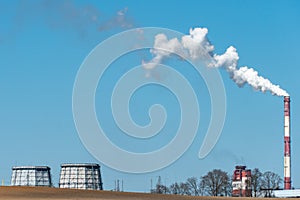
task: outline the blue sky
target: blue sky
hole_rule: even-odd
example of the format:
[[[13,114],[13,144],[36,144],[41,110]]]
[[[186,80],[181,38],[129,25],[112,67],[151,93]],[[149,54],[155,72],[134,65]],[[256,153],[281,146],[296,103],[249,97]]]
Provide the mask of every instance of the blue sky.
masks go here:
[[[11,167],[15,165],[50,165],[54,183],[58,183],[60,164],[68,162],[99,162],[85,148],[79,138],[73,121],[72,108],[72,91],[77,72],[84,59],[95,46],[109,37],[123,30],[130,27],[160,27],[172,29],[187,34],[191,27],[208,27],[208,37],[215,47],[215,52],[221,54],[231,45],[237,48],[240,57],[239,66],[247,65],[254,68],[262,75],[289,92],[291,96],[292,164],[292,186],[300,188],[300,175],[297,171],[300,165],[300,158],[297,154],[300,150],[300,135],[299,116],[300,109],[298,51],[300,44],[300,25],[299,1],[237,1],[151,1],[140,3],[133,1],[67,1],[68,9],[60,9],[63,2],[57,1],[53,3],[46,1],[0,1],[0,89],[1,93],[0,114],[1,123],[0,128],[0,178],[5,180],[5,184],[10,184]],[[191,176],[200,177],[210,170],[218,167],[232,174],[235,164],[244,164],[252,169],[256,167],[264,171],[271,170],[283,177],[283,98],[257,92],[247,86],[240,88],[235,85],[224,70],[220,70],[226,90],[227,102],[227,115],[222,135],[212,152],[203,160],[198,160],[198,154],[210,117],[210,104],[207,90],[202,78],[196,74],[194,70],[188,66],[181,71],[189,79],[200,101],[201,120],[198,133],[190,148],[181,158],[171,165],[161,170],[145,174],[132,174],[120,172],[101,164],[104,186],[108,190],[113,189],[115,179],[123,179],[125,191],[149,191],[151,178],[156,183],[158,175],[168,185],[175,181],[182,181]],[[140,64],[142,58],[151,56],[147,50],[126,55],[114,62],[98,86],[96,97],[97,114],[104,127],[114,134],[110,135],[111,140],[125,149],[140,152],[154,149],[166,143],[173,136],[179,121],[179,109],[175,97],[161,87],[146,87],[134,94],[130,107],[133,118],[137,123],[146,125],[149,120],[145,114],[149,106],[158,102],[165,105],[169,117],[165,129],[150,143],[143,141],[138,142],[122,136],[111,119],[111,114],[108,106],[110,90],[119,76],[128,69]],[[72,14],[86,10],[98,16],[97,24],[87,18]],[[166,63],[177,68],[187,63],[173,59]],[[115,18],[120,10],[125,13],[126,18],[120,23],[115,22]],[[105,26],[104,30],[98,29]]]

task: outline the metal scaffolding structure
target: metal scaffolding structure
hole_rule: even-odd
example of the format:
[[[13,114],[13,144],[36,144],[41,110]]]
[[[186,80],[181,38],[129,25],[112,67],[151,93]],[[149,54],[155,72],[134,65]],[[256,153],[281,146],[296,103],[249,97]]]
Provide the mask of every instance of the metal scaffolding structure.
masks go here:
[[[51,187],[52,185],[51,178],[50,167],[46,166],[19,166],[17,167],[12,167],[12,171],[11,184],[13,186],[42,186]]]
[[[59,183],[59,187],[62,188],[69,188],[82,189],[99,190],[103,190],[103,185],[100,170],[100,165],[96,164],[63,164],[62,163],[61,168]]]

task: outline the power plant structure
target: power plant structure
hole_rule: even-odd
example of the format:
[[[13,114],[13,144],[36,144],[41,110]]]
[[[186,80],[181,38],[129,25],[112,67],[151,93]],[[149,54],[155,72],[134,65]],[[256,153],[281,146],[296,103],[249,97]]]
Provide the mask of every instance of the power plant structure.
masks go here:
[[[42,186],[51,187],[52,185],[50,169],[50,167],[46,166],[19,166],[17,167],[12,167],[12,171],[11,184],[13,186]]]
[[[100,165],[96,164],[61,164],[61,169],[59,183],[59,188],[69,188],[80,189],[99,190],[103,190],[103,185],[100,170]]]
[[[284,189],[286,190],[290,190],[291,188],[291,151],[290,142],[291,144],[290,135],[290,98],[289,96],[285,96],[284,99]]]
[[[62,164],[61,167],[59,182],[59,188],[85,189],[90,190],[103,190],[103,184],[99,164],[91,163],[85,163],[83,164]],[[300,197],[300,189],[292,189],[291,170],[291,118],[290,120],[291,115],[290,96],[284,96],[284,164],[284,186],[282,190],[273,190],[273,195],[276,197]],[[11,186],[38,186],[51,187],[53,186],[51,178],[50,167],[46,166],[16,166],[12,167]],[[251,170],[242,165],[238,166],[235,166],[235,168],[232,180],[232,196],[237,197],[252,197],[251,180]],[[115,183],[115,190],[119,192],[119,179]]]
[[[235,197],[250,197],[252,196],[251,181],[251,171],[250,169],[246,169],[246,166],[236,166],[233,174],[232,183],[232,196]]]

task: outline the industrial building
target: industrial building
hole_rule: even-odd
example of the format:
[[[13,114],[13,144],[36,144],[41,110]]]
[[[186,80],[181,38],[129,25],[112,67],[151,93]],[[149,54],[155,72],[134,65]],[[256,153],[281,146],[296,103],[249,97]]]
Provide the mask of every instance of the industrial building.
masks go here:
[[[299,198],[300,196],[300,189],[294,189],[292,190],[275,190],[273,191],[273,195],[274,197],[283,198]]]
[[[61,169],[59,183],[59,188],[67,188],[82,189],[99,190],[103,190],[103,185],[100,170],[100,165],[96,164],[61,164]]]
[[[246,170],[246,166],[236,166],[233,174],[232,183],[232,196],[235,197],[251,197],[252,193],[251,184],[251,170],[247,169]]]
[[[19,167],[14,167],[12,168],[11,185],[14,186],[42,186],[51,187],[52,185],[50,169],[50,167],[46,166],[17,166]]]

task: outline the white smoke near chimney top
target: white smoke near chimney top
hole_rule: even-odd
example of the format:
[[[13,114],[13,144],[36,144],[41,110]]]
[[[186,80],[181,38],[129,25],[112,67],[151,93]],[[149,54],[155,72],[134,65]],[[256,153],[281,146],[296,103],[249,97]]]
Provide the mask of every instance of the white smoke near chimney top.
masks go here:
[[[224,54],[218,55],[214,53],[214,47],[211,43],[207,38],[208,30],[207,28],[196,28],[194,29],[190,29],[190,34],[182,37],[180,42],[177,38],[175,38],[168,40],[167,36],[163,34],[156,35],[153,48],[151,52],[154,56],[151,61],[148,62],[142,61],[142,64],[145,69],[150,70],[154,68],[159,64],[165,59],[173,55],[183,55],[194,60],[200,60],[205,61],[208,67],[220,68],[224,68],[228,73],[231,79],[240,87],[242,87],[246,84],[250,85],[253,89],[264,92],[269,91],[271,94],[279,96],[290,96],[285,90],[281,89],[279,85],[274,85],[267,79],[259,75],[253,68],[249,68],[246,66],[238,68],[238,63],[239,57],[236,49],[232,46],[229,47]]]

